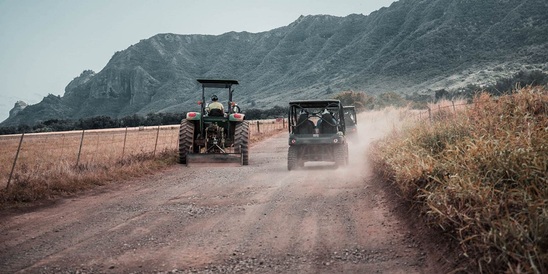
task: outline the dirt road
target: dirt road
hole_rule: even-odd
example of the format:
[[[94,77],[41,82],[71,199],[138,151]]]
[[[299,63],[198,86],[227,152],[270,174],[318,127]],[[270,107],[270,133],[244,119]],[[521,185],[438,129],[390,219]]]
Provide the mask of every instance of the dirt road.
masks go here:
[[[393,197],[382,184],[371,179],[362,148],[375,136],[363,135],[361,146],[351,144],[350,166],[337,169],[322,163],[305,166],[305,170],[287,171],[287,133],[282,133],[251,147],[249,166],[236,167],[197,165],[191,167],[175,166],[163,173],[120,184],[111,185],[81,196],[59,201],[52,205],[22,212],[0,212],[0,272],[49,273],[148,273],[152,272],[245,273],[438,273],[441,267],[437,262],[437,250],[431,249],[422,232],[408,225],[397,212],[402,210],[401,205],[390,201]]]

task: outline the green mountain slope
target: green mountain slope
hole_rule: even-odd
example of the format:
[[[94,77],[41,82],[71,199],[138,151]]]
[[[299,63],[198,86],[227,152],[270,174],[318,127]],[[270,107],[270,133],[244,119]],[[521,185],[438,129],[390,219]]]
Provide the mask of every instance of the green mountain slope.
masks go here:
[[[492,81],[498,76],[512,73],[526,65],[536,66],[548,63],[548,2],[544,0],[401,0],[366,16],[354,14],[344,17],[322,15],[301,17],[289,25],[261,33],[231,32],[216,36],[196,35],[158,34],[114,54],[106,66],[98,73],[86,71],[67,85],[64,96],[55,99],[47,97],[41,102],[17,112],[0,125],[31,124],[53,118],[78,118],[102,115],[117,117],[154,112],[179,112],[197,109],[199,88],[195,80],[199,78],[226,78],[239,80],[241,85],[236,88],[235,99],[242,108],[281,106],[294,99],[331,97],[333,92],[352,89],[372,93],[395,91],[403,93],[464,85],[472,81]]]

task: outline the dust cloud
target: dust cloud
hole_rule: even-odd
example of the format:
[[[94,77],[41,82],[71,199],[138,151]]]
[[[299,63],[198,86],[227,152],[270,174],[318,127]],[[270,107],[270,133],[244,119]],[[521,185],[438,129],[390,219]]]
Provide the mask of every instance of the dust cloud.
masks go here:
[[[358,115],[358,136],[357,141],[349,141],[349,165],[345,168],[339,169],[339,173],[344,174],[344,178],[355,178],[369,172],[368,153],[369,149],[372,143],[385,137],[392,133],[400,130],[410,114],[409,110],[390,107],[382,110],[363,112]]]

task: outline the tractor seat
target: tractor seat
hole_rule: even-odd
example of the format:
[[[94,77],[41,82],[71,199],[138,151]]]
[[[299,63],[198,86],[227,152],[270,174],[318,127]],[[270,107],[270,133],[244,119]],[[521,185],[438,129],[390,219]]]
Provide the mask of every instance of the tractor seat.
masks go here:
[[[224,116],[224,112],[220,109],[211,109],[209,112],[209,116],[223,117]]]

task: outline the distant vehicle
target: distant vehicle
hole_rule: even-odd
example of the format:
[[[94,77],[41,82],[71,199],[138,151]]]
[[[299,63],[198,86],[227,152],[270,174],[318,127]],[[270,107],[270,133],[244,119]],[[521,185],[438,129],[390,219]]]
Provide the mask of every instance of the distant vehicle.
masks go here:
[[[334,162],[336,167],[343,166],[348,164],[348,145],[345,134],[346,128],[343,107],[340,101],[332,99],[330,100],[312,100],[294,101],[289,103],[289,113],[288,117],[289,131],[288,170],[292,170],[304,167],[305,162],[312,161],[327,161]]]
[[[355,142],[359,141],[358,134],[357,121],[357,117],[355,109],[355,106],[343,106],[345,121],[346,131],[346,135],[347,135],[349,140],[353,142]]]
[[[203,162],[210,163],[239,163],[243,165],[248,165],[249,157],[249,123],[244,121],[245,115],[240,113],[240,109],[232,100],[233,91],[232,86],[240,84],[235,80],[221,80],[199,79],[197,80],[202,86],[202,94],[200,104],[201,108],[200,112],[188,112],[185,119],[181,121],[179,136],[179,163],[184,164]],[[223,88],[228,89],[228,102],[224,114],[219,108],[217,116],[206,112],[205,101],[205,92],[206,88]]]

